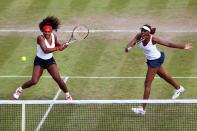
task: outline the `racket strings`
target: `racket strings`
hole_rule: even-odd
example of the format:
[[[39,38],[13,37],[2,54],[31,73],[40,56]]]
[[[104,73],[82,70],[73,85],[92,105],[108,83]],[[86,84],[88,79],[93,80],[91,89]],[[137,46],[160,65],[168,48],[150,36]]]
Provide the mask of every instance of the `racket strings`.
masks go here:
[[[81,40],[86,38],[89,32],[89,31],[86,27],[80,26],[81,27],[77,27],[73,32],[73,37],[77,40]]]

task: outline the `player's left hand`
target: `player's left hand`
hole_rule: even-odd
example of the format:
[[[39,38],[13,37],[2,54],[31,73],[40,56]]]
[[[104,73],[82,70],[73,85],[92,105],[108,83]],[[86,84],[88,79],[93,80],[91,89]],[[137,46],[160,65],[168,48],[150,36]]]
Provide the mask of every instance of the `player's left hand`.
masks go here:
[[[188,43],[187,45],[186,43],[184,49],[188,50],[192,50],[192,46],[191,43]]]
[[[63,51],[66,47],[67,49],[67,45],[66,44],[62,44],[58,46],[60,52],[61,51]]]
[[[125,52],[127,53],[129,51],[128,48],[125,48]]]

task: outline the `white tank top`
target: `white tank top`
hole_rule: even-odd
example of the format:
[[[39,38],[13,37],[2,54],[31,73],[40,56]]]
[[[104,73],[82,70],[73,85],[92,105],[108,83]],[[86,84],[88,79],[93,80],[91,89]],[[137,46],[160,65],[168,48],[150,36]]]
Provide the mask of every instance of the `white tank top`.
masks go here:
[[[53,57],[53,53],[44,53],[44,52],[38,43],[37,44],[37,56],[42,59],[46,60],[52,58]],[[54,48],[55,46],[55,38],[53,33],[51,33],[52,41],[51,45],[50,45],[45,37],[44,36],[44,41],[47,48]]]
[[[154,60],[160,58],[161,55],[160,50],[159,52],[156,46],[156,44],[155,46],[152,42],[152,34],[150,37],[150,40],[146,46],[143,45],[143,42],[139,43],[139,46],[143,51],[145,55],[148,60]]]

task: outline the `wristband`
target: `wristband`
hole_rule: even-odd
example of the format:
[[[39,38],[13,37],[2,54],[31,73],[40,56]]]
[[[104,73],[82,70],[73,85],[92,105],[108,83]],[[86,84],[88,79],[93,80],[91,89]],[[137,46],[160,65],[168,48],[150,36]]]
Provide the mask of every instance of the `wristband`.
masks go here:
[[[128,49],[128,51],[132,49],[131,45],[130,47],[126,48]]]
[[[66,42],[68,43],[64,44],[68,46],[70,43]]]

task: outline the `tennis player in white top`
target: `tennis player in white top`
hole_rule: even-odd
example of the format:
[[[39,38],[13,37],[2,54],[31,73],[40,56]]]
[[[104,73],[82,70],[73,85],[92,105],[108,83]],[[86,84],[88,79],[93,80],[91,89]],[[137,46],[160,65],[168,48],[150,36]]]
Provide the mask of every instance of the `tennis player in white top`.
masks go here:
[[[130,52],[128,51],[132,49],[133,45],[134,47],[137,43],[139,46],[143,51],[145,55],[146,56],[148,69],[147,72],[144,86],[145,86],[144,94],[143,99],[145,100],[149,99],[150,92],[151,88],[151,84],[156,74],[157,74],[166,81],[170,84],[175,88],[174,95],[173,93],[172,99],[174,99],[178,98],[181,93],[185,90],[183,86],[179,85],[174,79],[165,72],[162,66],[165,56],[163,52],[158,51],[156,44],[157,44],[173,48],[177,48],[187,50],[192,50],[192,45],[188,43],[189,44],[176,44],[171,42],[165,41],[153,36],[156,30],[156,28],[151,28],[151,26],[146,24],[147,25],[143,25],[141,29],[141,33],[139,33],[130,41],[125,49],[125,52]],[[132,108],[132,111],[137,114],[145,114],[145,110],[146,104],[143,104],[143,106],[138,108]]]
[[[42,33],[42,34],[37,37],[37,45],[36,43],[37,49],[37,54],[34,61],[34,65],[33,69],[32,78],[28,81],[23,84],[22,85],[21,87],[17,88],[13,96],[15,99],[19,99],[19,97],[24,89],[28,88],[36,84],[39,80],[42,74],[44,69],[48,69],[47,70],[55,81],[56,81],[59,86],[64,93],[67,100],[72,100],[72,98],[68,91],[68,89],[65,83],[61,78],[56,64],[55,60],[53,56],[53,52],[58,51],[62,51],[68,46],[65,44],[60,44],[57,39],[57,37],[53,34],[53,30],[57,31],[58,27],[59,27],[60,23],[59,19],[53,16],[48,16],[40,22],[39,27]]]

